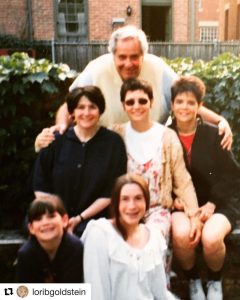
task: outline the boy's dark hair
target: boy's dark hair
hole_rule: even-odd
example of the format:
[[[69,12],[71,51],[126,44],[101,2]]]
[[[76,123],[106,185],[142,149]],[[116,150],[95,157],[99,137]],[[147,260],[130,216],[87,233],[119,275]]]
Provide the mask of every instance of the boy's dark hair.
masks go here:
[[[62,201],[58,196],[54,195],[47,195],[42,197],[34,199],[30,206],[28,213],[28,222],[31,223],[35,220],[38,220],[41,216],[45,214],[45,213],[50,214],[57,212],[63,217],[66,213],[67,214],[66,210]]]
[[[138,79],[129,79],[125,81],[124,81],[121,87],[120,93],[121,101],[122,102],[126,101],[125,100],[126,95],[128,91],[132,91],[141,90],[148,95],[148,96],[151,102],[153,99],[153,91],[151,86],[147,81]]]
[[[182,93],[189,92],[193,93],[196,98],[197,102],[200,104],[205,95],[205,85],[201,79],[195,76],[182,76],[177,80],[175,81],[171,88],[171,99],[172,103],[174,102],[175,98],[177,95]]]
[[[86,87],[81,87],[73,89],[71,92],[69,92],[66,98],[67,105],[69,114],[73,114],[74,109],[76,109],[78,105],[78,103],[82,96],[84,96],[89,99],[89,101],[93,103],[98,107],[100,114],[102,114],[105,110],[105,100],[103,95],[100,89],[96,86],[84,86]]]

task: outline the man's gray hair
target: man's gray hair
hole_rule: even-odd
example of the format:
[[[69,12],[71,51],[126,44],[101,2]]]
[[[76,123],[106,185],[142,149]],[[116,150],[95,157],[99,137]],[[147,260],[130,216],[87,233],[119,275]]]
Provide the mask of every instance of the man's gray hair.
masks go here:
[[[109,52],[114,53],[116,50],[116,44],[118,40],[122,40],[130,38],[136,38],[139,40],[141,47],[142,53],[144,54],[148,52],[148,44],[146,36],[144,32],[136,27],[132,25],[129,25],[118,28],[116,31],[115,30],[112,34],[109,41],[109,45],[108,48]]]

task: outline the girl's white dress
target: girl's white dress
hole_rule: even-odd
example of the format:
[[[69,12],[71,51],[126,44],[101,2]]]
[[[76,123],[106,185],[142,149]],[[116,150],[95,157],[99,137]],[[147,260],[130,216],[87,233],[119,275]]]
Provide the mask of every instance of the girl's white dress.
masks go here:
[[[150,233],[148,242],[143,248],[139,249],[130,246],[115,229],[110,221],[102,218],[102,219],[90,221],[82,237],[84,245],[84,282],[91,283],[92,295],[92,300],[155,300],[176,299],[166,288],[166,279],[163,262],[163,254],[166,247],[166,243],[164,238],[154,226],[142,225],[147,227]]]

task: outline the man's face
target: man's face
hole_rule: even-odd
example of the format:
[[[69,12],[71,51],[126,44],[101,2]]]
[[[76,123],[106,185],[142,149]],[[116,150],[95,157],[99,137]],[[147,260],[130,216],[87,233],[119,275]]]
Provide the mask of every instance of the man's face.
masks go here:
[[[141,49],[140,42],[135,38],[129,38],[122,40],[118,40],[116,46],[116,50],[114,54],[114,59],[115,65],[119,74],[122,79],[122,80],[126,80],[130,78],[137,78],[139,75],[141,70],[143,59],[143,54]]]

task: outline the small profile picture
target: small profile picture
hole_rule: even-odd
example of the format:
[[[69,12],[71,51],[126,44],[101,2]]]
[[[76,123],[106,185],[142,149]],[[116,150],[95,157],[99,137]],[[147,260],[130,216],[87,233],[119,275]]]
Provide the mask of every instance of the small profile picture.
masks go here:
[[[23,298],[27,296],[28,294],[28,288],[26,286],[22,285],[18,287],[16,291],[17,295],[21,298]]]

